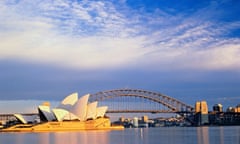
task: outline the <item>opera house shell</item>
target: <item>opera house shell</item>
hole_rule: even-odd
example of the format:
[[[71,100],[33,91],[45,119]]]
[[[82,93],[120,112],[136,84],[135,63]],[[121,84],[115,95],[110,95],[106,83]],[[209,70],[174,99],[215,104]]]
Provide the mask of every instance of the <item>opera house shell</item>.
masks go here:
[[[83,96],[79,98],[77,93],[73,93],[62,100],[60,104],[56,108],[50,109],[50,103],[46,102],[39,106],[38,107],[38,122],[36,122],[36,116],[26,116],[19,114],[13,114],[20,123],[2,130],[7,132],[16,131],[59,131],[82,130],[105,129],[122,129],[122,126],[111,126],[110,118],[104,117],[108,107],[106,106],[97,107],[98,102],[96,101],[88,104],[89,94]]]

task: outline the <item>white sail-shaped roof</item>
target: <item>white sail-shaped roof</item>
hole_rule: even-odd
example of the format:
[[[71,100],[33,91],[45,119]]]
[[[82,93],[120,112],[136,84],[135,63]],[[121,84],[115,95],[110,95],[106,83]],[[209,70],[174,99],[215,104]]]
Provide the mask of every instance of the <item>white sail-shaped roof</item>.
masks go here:
[[[53,112],[58,122],[59,121],[63,121],[64,117],[69,113],[67,110],[63,109],[55,108],[57,109],[52,109]]]
[[[21,123],[26,124],[27,122],[24,117],[20,114],[14,114],[14,115]]]
[[[56,108],[52,110],[57,120],[57,121],[70,120],[79,120],[79,117],[78,117],[74,114],[64,109],[62,109]]]
[[[36,122],[37,116],[38,115],[26,115],[18,114],[14,114],[15,117],[22,123],[23,123],[23,124]]]
[[[107,106],[101,106],[103,107],[99,107],[97,108],[97,112],[96,116],[97,118],[101,117],[105,117],[104,116],[108,108]]]
[[[42,114],[43,115],[47,121],[52,121],[56,119],[54,115],[51,111],[49,106],[42,105],[41,104],[38,108],[40,112],[40,118]]]
[[[95,102],[89,103],[87,106],[87,112],[86,119],[95,119],[96,118],[97,110],[97,106],[98,102],[96,100]]]
[[[79,117],[80,122],[81,121],[84,121],[86,117],[87,111],[87,107],[88,99],[90,95],[91,94],[87,94],[87,95],[82,96],[73,106],[69,111],[74,114],[78,117]]]
[[[78,117],[74,114],[70,112],[69,112],[64,116],[63,120],[80,120],[79,117]]]
[[[71,109],[72,106],[77,102],[78,98],[78,93],[74,93],[68,96],[63,100],[62,101],[58,107],[59,108],[68,110]]]

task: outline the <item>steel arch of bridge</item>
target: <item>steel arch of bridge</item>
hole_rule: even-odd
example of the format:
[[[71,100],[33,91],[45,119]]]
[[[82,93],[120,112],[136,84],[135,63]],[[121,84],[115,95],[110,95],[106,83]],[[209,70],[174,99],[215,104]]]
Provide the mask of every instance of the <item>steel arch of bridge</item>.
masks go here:
[[[113,90],[103,91],[93,94],[91,94],[90,99],[90,101],[102,101],[118,97],[136,97],[146,99],[151,101],[162,105],[168,109],[166,110],[154,110],[156,111],[147,110],[141,109],[143,110],[126,110],[122,111],[116,110],[108,110],[109,113],[131,113],[142,112],[161,113],[180,113],[193,112],[194,108],[193,107],[178,100],[169,96],[159,93],[155,92],[138,89],[115,89]]]

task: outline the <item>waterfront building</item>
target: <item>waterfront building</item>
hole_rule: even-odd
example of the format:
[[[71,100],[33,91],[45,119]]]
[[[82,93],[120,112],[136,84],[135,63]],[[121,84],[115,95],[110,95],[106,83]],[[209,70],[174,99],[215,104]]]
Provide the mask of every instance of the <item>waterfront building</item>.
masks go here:
[[[97,107],[96,119],[97,118],[104,117],[104,116],[107,111],[108,107],[106,106],[100,106],[102,107]]]
[[[91,103],[90,102],[87,106],[87,110],[86,117],[87,120],[92,119],[96,119],[97,114],[96,116],[97,112],[97,106],[98,102],[96,101]]]
[[[238,104],[235,108],[234,112],[239,113],[240,113],[240,104]]]
[[[133,119],[133,125],[134,127],[138,127],[138,119],[139,118],[135,117]]]
[[[146,115],[142,117],[142,121],[145,123],[147,123],[149,119],[148,120],[148,115],[147,117]]]
[[[201,112],[201,102],[197,101],[195,104],[195,113],[197,113]]]
[[[25,132],[32,131],[57,131],[82,130],[105,129],[123,129],[123,126],[112,126],[109,118],[104,116],[108,107],[106,106],[97,107],[98,102],[97,101],[90,103],[88,103],[89,94],[85,95],[78,99],[77,92],[68,96],[60,103],[58,107],[51,109],[49,102],[45,102],[38,106],[38,115],[31,115],[27,116],[20,114],[14,114],[16,121],[10,125],[6,125],[1,131],[10,132],[21,131]],[[36,122],[36,116],[38,116],[40,120]]]
[[[49,121],[55,121],[74,120],[85,121],[91,119],[93,120],[97,118],[102,117],[104,116],[107,109],[107,107],[106,106],[100,107],[98,108],[97,106],[98,102],[97,101],[90,103],[88,103],[89,94],[85,95],[78,99],[78,95],[77,93],[73,93],[65,98],[59,105],[57,108],[51,109],[50,108],[50,103],[46,103],[46,102],[39,106],[38,108],[40,119],[40,120],[44,122]],[[23,118],[22,116],[21,119]]]
[[[50,108],[50,103],[49,105],[45,105],[45,103],[41,104],[43,105],[38,106],[38,111],[40,119],[42,122],[51,121],[55,121],[56,119],[55,115],[54,114]]]
[[[58,104],[57,108],[64,109],[68,110],[68,112],[77,101],[78,99],[78,93],[73,93],[63,99],[59,105]]]
[[[213,107],[213,111],[216,112],[223,112],[223,108],[222,104],[215,104]]]
[[[229,107],[227,108],[227,112],[229,112],[240,113],[240,104],[239,104],[235,107]]]
[[[120,123],[122,123],[126,120],[125,119],[124,117],[120,117],[119,120]]]
[[[195,121],[196,125],[200,126],[201,125],[205,125],[209,123],[208,112],[208,106],[206,101],[201,101],[199,102],[200,101],[196,102],[195,107]]]
[[[228,107],[226,110],[226,112],[234,112],[234,108],[232,107]]]

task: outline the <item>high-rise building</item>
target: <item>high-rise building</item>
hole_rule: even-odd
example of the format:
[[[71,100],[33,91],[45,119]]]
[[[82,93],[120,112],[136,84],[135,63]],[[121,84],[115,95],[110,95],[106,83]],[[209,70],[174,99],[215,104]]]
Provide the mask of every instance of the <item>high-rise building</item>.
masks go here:
[[[208,114],[208,106],[206,101],[201,101],[201,114]]]
[[[201,103],[197,101],[195,105],[195,111],[196,113],[201,112]]]
[[[206,101],[200,101],[202,102],[197,101],[195,105],[195,112],[198,113],[200,112],[202,114],[208,114],[208,106]]]
[[[206,101],[204,101],[198,102],[200,101],[196,102],[195,107],[195,113],[196,111],[195,119],[197,123],[197,125],[203,125],[209,123],[208,112],[208,106]]]

